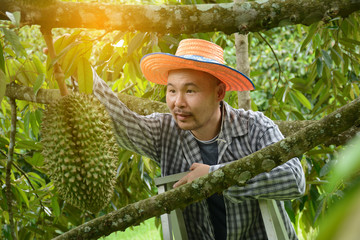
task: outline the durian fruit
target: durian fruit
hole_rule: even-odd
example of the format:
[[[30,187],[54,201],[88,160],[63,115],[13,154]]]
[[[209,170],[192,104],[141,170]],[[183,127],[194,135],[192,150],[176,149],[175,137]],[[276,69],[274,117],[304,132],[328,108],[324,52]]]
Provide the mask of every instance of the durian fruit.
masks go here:
[[[44,160],[50,176],[60,196],[69,203],[81,209],[90,211],[96,213],[100,210],[108,203],[112,196],[116,179],[116,167],[118,148],[113,133],[113,126],[110,118],[105,108],[96,98],[91,95],[79,93],[75,93],[62,97],[59,101],[49,104],[45,111],[42,126],[42,139]]]

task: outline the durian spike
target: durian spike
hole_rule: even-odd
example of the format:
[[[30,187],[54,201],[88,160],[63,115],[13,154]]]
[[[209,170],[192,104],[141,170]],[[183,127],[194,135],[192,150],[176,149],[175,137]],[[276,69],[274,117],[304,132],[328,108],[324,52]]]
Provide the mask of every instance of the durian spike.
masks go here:
[[[69,92],[65,83],[65,77],[59,64],[55,62],[54,67],[54,76],[56,81],[57,81],[60,91],[61,96],[65,96],[69,94]],[[51,29],[41,27],[41,31],[44,37],[48,50],[50,57],[52,60],[55,59],[56,55],[53,43],[52,32],[51,34]]]

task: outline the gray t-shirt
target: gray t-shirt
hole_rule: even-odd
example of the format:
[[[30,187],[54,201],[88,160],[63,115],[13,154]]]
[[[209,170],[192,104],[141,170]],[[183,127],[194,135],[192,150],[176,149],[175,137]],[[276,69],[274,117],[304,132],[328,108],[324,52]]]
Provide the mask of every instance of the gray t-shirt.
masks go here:
[[[220,240],[224,239],[225,240],[227,236],[226,223],[226,213],[224,201],[223,196],[219,194],[214,194],[207,199],[210,215],[210,219],[212,223],[216,240]],[[216,165],[218,162],[218,151],[217,136],[213,139],[208,141],[203,141],[197,140],[202,158],[204,164],[211,165]]]

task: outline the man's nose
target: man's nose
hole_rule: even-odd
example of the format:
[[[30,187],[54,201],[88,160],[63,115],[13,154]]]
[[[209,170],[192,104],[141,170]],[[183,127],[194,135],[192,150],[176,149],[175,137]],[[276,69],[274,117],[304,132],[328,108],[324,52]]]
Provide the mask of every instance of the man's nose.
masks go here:
[[[184,107],[186,104],[185,98],[184,98],[183,94],[177,94],[175,101],[175,106],[181,108],[179,107]]]

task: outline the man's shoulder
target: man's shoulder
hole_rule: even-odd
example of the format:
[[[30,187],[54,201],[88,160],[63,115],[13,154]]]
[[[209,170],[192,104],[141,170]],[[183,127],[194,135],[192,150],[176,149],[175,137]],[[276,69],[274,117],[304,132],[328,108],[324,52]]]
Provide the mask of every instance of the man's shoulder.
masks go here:
[[[246,123],[249,127],[254,126],[271,127],[276,126],[274,122],[263,113],[264,112],[250,110],[238,109],[234,108],[227,104],[226,103],[229,117],[236,121],[237,122]]]

